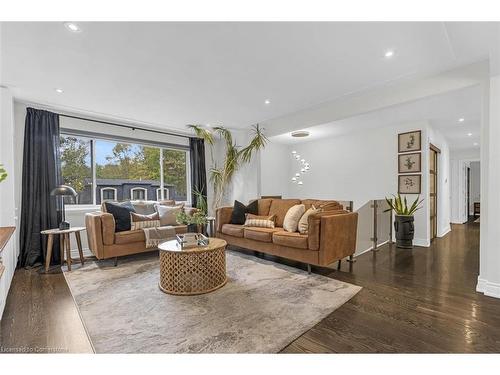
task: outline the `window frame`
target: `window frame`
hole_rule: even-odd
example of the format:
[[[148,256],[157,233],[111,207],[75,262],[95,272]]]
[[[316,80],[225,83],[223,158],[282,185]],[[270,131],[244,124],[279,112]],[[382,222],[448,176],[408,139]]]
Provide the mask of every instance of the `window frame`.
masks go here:
[[[190,169],[191,155],[189,146],[170,143],[154,142],[142,139],[133,139],[126,137],[116,136],[77,130],[66,128],[60,128],[60,136],[71,136],[83,138],[90,141],[91,155],[92,185],[92,204],[77,204],[67,205],[67,210],[80,210],[87,207],[97,207],[97,187],[96,164],[96,151],[95,142],[100,140],[105,141],[119,142],[148,147],[155,147],[160,149],[160,156],[159,160],[160,166],[160,188],[156,189],[164,189],[168,191],[164,186],[163,159],[164,150],[182,151],[186,153],[186,201],[178,201],[191,205],[191,173]],[[148,192],[145,188],[145,196],[147,201]],[[103,201],[101,192],[101,203]],[[117,198],[117,191],[114,196]],[[130,195],[132,198],[132,188]],[[161,199],[165,199],[163,196]]]
[[[169,192],[168,188],[164,187],[162,188],[157,188],[156,191],[156,195],[157,201],[164,200],[169,200]],[[163,194],[161,194],[161,193],[163,189]],[[165,193],[166,191],[166,195],[165,197]]]
[[[112,190],[114,193],[114,198],[112,200],[116,201],[117,199],[117,189],[112,187],[104,187],[100,189],[100,193],[101,199],[100,198],[101,203],[105,201],[104,200],[103,194],[105,190]],[[110,199],[105,199],[108,200]]]
[[[148,190],[147,188],[139,187],[134,187],[130,189],[130,200],[147,200],[148,196]],[[144,199],[136,198],[133,197],[135,191],[140,191],[140,190],[144,191]]]

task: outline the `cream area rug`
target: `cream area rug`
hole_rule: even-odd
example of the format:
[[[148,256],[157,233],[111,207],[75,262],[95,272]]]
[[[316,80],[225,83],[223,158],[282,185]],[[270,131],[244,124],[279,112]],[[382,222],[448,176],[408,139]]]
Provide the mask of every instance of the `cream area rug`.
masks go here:
[[[359,291],[360,287],[318,275],[232,251],[227,251],[227,265],[228,283],[223,287],[211,293],[195,296],[174,296],[163,293],[159,288],[159,267],[158,254],[152,253],[124,259],[114,268],[110,262],[92,262],[70,272],[65,271],[64,275],[73,295],[96,353],[276,353],[350,299]]]

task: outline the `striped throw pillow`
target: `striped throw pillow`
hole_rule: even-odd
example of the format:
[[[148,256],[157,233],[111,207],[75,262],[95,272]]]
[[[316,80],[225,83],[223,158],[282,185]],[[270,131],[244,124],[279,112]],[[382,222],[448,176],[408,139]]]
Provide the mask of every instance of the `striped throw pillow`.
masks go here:
[[[244,226],[251,227],[253,227],[274,228],[275,226],[274,221],[266,219],[254,219],[250,218],[250,219],[247,218],[245,222]]]
[[[131,213],[130,215],[131,219],[131,230],[135,230],[147,228],[158,227],[160,226],[160,221],[159,214],[155,212],[155,213],[148,215],[144,215],[135,213]]]

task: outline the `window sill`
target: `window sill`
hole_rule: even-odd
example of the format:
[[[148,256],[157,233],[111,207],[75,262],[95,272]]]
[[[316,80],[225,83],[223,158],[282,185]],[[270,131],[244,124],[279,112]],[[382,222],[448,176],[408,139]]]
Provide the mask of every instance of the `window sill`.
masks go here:
[[[67,213],[70,212],[74,212],[93,211],[100,210],[101,206],[99,205],[94,205],[88,204],[90,205],[65,205],[65,210]]]

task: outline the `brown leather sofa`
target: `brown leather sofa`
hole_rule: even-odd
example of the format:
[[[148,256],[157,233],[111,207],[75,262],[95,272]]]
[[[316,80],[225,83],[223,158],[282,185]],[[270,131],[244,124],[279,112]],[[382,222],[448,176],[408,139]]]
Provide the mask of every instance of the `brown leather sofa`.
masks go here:
[[[340,203],[333,201],[307,199],[303,200],[297,199],[259,199],[258,204],[258,214],[267,216],[276,215],[275,222],[276,228],[261,228],[230,224],[233,207],[223,207],[216,210],[216,236],[223,239],[229,244],[305,263],[309,265],[326,266],[330,265],[334,262],[354,254],[356,247],[356,241],[358,214],[345,211]],[[284,231],[282,227],[284,218],[288,209],[297,204],[305,204],[306,211],[312,204],[316,207],[324,207],[322,212],[309,216],[309,229],[307,234],[294,233]]]
[[[103,259],[116,258],[120,256],[152,251],[152,248],[146,248],[144,231],[142,229],[125,231],[119,232],[115,232],[115,222],[112,214],[100,211],[85,214],[85,222],[89,247],[92,252],[99,260]],[[187,233],[187,225],[174,226],[176,234]],[[184,207],[188,214],[194,212],[196,209],[188,207]]]

